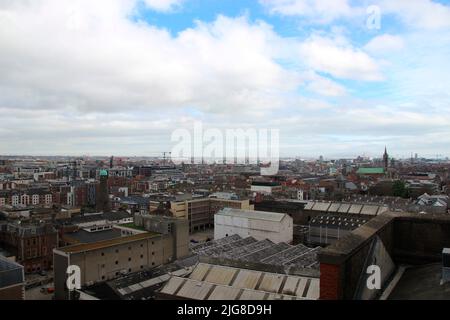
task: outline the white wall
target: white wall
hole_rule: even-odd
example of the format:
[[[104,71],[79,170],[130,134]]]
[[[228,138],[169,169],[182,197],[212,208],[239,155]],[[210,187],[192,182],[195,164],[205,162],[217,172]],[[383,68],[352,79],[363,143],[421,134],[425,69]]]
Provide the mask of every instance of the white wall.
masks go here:
[[[293,239],[293,221],[291,217],[287,215],[279,222],[278,221],[274,221],[255,219],[251,219],[244,217],[240,217],[215,214],[215,231],[214,238],[219,239],[236,234],[244,238],[251,236],[258,240],[268,239],[276,243],[284,242],[291,243]]]

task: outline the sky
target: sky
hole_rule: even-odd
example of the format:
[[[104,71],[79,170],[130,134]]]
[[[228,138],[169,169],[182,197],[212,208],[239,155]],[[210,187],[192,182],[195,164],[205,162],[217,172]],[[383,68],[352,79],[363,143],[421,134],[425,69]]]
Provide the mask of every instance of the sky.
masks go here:
[[[197,120],[210,129],[280,129],[280,155],[288,157],[326,157],[381,156],[386,145],[392,157],[408,157],[413,153],[429,157],[450,156],[450,1],[406,0],[156,0],[0,0],[0,155],[93,155],[154,156],[171,150],[174,144],[171,138],[173,131],[180,128],[191,130]]]

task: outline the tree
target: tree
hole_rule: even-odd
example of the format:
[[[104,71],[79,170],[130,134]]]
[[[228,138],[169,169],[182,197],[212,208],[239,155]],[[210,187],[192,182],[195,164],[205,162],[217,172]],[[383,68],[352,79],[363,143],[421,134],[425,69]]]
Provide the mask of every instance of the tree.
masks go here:
[[[399,180],[398,180],[396,181],[395,181],[392,187],[393,192],[393,196],[405,198],[408,198],[409,196],[409,191],[404,182]]]

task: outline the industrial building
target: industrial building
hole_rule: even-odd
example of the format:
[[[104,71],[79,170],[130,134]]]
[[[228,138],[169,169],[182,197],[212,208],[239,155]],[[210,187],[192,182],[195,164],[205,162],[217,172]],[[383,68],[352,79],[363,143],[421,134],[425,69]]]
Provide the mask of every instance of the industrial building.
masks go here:
[[[275,243],[292,243],[293,237],[293,220],[289,215],[280,213],[247,210],[243,210],[228,208],[224,208],[215,215],[214,224],[214,238],[219,239],[237,234],[242,237],[252,237],[258,240],[263,240],[268,239]]]
[[[250,200],[236,200],[216,198],[203,198],[201,199],[192,199],[180,201],[172,201],[170,204],[170,210],[174,217],[187,219],[189,222],[189,228],[191,233],[196,231],[203,230],[214,227],[214,215],[220,210],[224,208],[230,208],[250,210],[254,210],[254,206],[250,204]]]
[[[386,205],[378,204],[372,204],[337,202],[311,201],[308,201],[305,206],[304,209],[305,214],[312,216],[318,215],[322,215],[327,213],[334,214],[348,214],[369,216],[373,217],[381,214],[389,210]]]
[[[158,299],[182,299],[205,300],[317,300],[319,297],[319,278],[314,278],[258,271],[204,263],[199,263],[188,277],[172,276],[163,287],[158,294]]]
[[[323,245],[329,245],[342,238],[354,230],[365,224],[369,219],[362,216],[354,215],[344,215],[346,216],[338,215],[329,214],[317,216],[310,220],[308,227],[308,232],[305,240],[308,244]]]
[[[252,237],[243,238],[235,234],[235,235],[220,239],[192,246],[191,251],[200,257],[200,261],[205,261],[254,269],[261,269],[275,272],[286,273],[288,269],[290,273],[303,274],[318,276],[319,265],[318,260],[318,254],[321,249],[320,247],[312,248],[307,247],[301,244],[294,246],[284,243],[275,243],[267,239],[259,241]]]
[[[188,226],[185,220],[164,217],[146,216],[139,219],[134,227],[140,230],[146,230],[146,232],[95,242],[78,244],[60,248],[54,250],[55,295],[56,299],[66,299],[68,294],[65,284],[67,276],[66,272],[68,265],[76,265],[80,267],[81,273],[81,286],[88,286],[114,279],[125,274],[136,272],[150,267],[154,267],[172,262],[189,254],[188,243]]]

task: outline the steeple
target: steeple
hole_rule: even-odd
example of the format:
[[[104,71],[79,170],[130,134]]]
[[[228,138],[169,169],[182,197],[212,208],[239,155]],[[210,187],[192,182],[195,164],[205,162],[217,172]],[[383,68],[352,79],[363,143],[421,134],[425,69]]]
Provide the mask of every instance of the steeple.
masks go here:
[[[384,169],[387,170],[388,168],[388,157],[387,148],[385,145],[385,149],[383,157]]]

